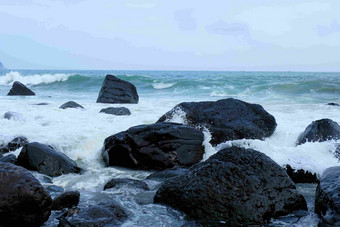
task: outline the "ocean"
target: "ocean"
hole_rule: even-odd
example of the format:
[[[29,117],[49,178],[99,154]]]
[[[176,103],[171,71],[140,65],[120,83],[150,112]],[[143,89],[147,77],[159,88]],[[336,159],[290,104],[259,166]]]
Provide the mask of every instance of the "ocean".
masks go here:
[[[297,138],[313,120],[328,118],[340,124],[340,106],[325,105],[331,102],[340,103],[340,73],[324,72],[225,72],[203,71],[115,71],[106,70],[96,71],[11,70],[13,71],[0,71],[0,116],[9,111],[17,112],[20,116],[15,120],[8,120],[0,117],[0,143],[5,143],[17,136],[26,136],[30,141],[50,144],[77,162],[86,172],[82,175],[68,174],[53,179],[53,184],[69,190],[79,190],[81,194],[81,203],[94,203],[101,199],[112,199],[118,201],[131,212],[131,218],[122,226],[182,226],[185,222],[185,217],[182,213],[163,206],[150,203],[152,195],[138,191],[124,190],[111,192],[102,190],[105,183],[113,177],[128,177],[142,180],[151,173],[147,171],[134,171],[122,168],[105,167],[100,156],[104,138],[137,125],[154,123],[165,113],[181,102],[216,100],[230,97],[261,105],[277,120],[277,128],[273,135],[263,141],[246,139],[226,142],[213,147],[209,144],[209,133],[205,132],[205,159],[225,146],[236,145],[257,150],[266,154],[282,166],[289,164],[294,168],[307,170],[320,175],[327,167],[339,165],[338,160],[334,155],[336,141],[306,143],[296,147]],[[103,80],[108,73],[135,84],[140,100],[138,104],[101,104],[96,102]],[[314,205],[313,196],[316,185],[299,185],[298,188],[306,197],[310,211],[308,215],[298,220],[273,220],[273,226],[291,224],[297,226],[316,226],[319,218],[313,213]],[[20,81],[35,92],[37,96],[29,97],[6,96],[14,81]],[[115,116],[99,113],[101,109],[110,106],[129,108],[132,114],[128,116]],[[62,104],[71,100],[81,104],[85,109],[58,109]],[[58,224],[50,220],[45,226]],[[176,120],[180,122],[184,119],[180,115]],[[35,105],[40,103],[46,103],[49,105]],[[13,153],[19,155],[20,149]]]

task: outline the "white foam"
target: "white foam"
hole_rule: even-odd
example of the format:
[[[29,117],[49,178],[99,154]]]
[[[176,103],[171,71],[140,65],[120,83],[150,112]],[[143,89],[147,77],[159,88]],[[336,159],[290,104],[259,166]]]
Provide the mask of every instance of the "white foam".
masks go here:
[[[53,74],[40,74],[23,76],[18,72],[14,71],[10,71],[12,72],[7,73],[3,76],[0,76],[0,85],[6,85],[11,86],[15,81],[19,81],[24,84],[27,85],[50,84],[49,83],[64,81],[68,80],[74,74],[65,74],[61,73]]]
[[[164,89],[169,88],[175,85],[177,83],[158,83],[154,82],[152,85],[154,89]]]

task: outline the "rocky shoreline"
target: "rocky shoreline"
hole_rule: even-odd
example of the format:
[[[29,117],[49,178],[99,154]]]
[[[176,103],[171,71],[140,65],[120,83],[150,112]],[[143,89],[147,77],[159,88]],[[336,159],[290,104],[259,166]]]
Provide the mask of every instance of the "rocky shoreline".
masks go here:
[[[221,150],[207,160],[203,161],[204,150],[202,129],[208,129],[212,135],[210,142],[214,146],[225,141],[239,139],[264,139],[270,137],[275,131],[277,124],[274,117],[261,106],[230,98],[212,102],[202,102],[180,103],[154,123],[147,125],[138,125],[116,134],[110,136],[103,142],[102,157],[107,166],[116,166],[134,169],[158,171],[143,181],[137,181],[133,179],[111,179],[102,190],[110,190],[117,187],[129,187],[143,191],[147,195],[143,203],[160,203],[185,213],[188,221],[208,221],[214,223],[221,221],[233,225],[259,225],[268,224],[274,218],[307,210],[307,204],[302,195],[297,192],[294,183],[315,183],[320,180],[317,191],[315,212],[321,217],[320,223],[326,226],[338,223],[335,190],[328,190],[330,184],[339,189],[334,173],[337,169],[327,169],[321,178],[307,171],[284,168],[259,151],[241,148],[235,146]],[[29,143],[26,138],[15,138],[10,143],[1,145],[0,150],[5,156],[0,159],[0,190],[2,198],[0,205],[1,226],[5,226],[9,223],[31,226],[41,226],[51,216],[59,226],[91,226],[120,225],[129,219],[130,215],[126,209],[113,201],[104,201],[85,206],[78,206],[82,193],[72,192],[56,187],[44,187],[31,173],[35,171],[46,176],[47,179],[66,174],[83,174],[87,169],[78,167],[77,163],[47,144],[41,144],[35,141]],[[139,98],[135,87],[129,83],[108,75],[98,98],[105,96],[105,103],[138,103]],[[306,142],[320,142],[340,139],[340,125],[329,119],[321,119],[310,124],[297,140],[297,147]],[[170,123],[177,111],[185,112],[186,124]],[[59,108],[63,111],[67,108],[84,108],[75,102],[67,102]],[[21,148],[19,156],[5,159],[8,153]],[[9,120],[15,117],[20,118],[19,114],[7,113],[3,116]],[[33,200],[38,208],[30,209],[28,204]],[[125,95],[123,89],[114,90],[124,85],[127,90]],[[31,94],[25,89],[23,95]],[[157,180],[162,183],[149,183]],[[128,113],[125,109],[119,109]]]

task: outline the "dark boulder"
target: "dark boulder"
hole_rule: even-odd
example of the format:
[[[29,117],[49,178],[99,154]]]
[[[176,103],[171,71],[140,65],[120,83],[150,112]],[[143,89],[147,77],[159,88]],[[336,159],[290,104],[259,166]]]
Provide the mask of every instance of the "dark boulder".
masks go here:
[[[6,146],[2,145],[0,149],[0,152],[3,153],[8,153],[8,152],[17,150],[17,149],[26,145],[29,143],[28,139],[24,137],[20,136],[21,137],[17,137],[11,140]]]
[[[12,120],[17,120],[21,118],[21,115],[18,113],[10,111],[9,111],[4,114],[4,118],[9,120],[14,119]]]
[[[188,170],[187,168],[178,168],[180,167],[176,168],[168,169],[156,172],[152,174],[145,178],[148,180],[154,180],[159,181],[166,180],[166,179],[174,177],[185,174],[189,171]]]
[[[76,163],[64,154],[56,151],[50,146],[34,142],[35,143],[30,143],[22,148],[17,160],[17,164],[26,168],[26,169],[33,170],[38,172],[52,177],[59,176],[63,174],[74,173],[81,173],[82,169],[78,167]]]
[[[340,139],[340,126],[335,122],[329,119],[320,119],[322,120],[313,121],[298,138],[297,145],[300,145],[306,142],[323,142],[325,141],[334,139],[335,140]]]
[[[340,106],[340,104],[336,103],[335,103],[331,102],[333,103],[329,103],[326,105],[335,106]]]
[[[316,174],[315,172],[314,174],[308,171],[301,169],[296,170],[291,167],[290,165],[286,165],[286,167],[285,168],[288,175],[292,180],[295,183],[318,183],[319,181]]]
[[[7,95],[12,96],[33,96],[36,94],[24,85],[18,81],[15,81],[13,84],[11,89]]]
[[[116,203],[99,203],[99,204],[77,209],[75,212],[68,212],[60,218],[60,221],[58,227],[93,227],[118,226],[124,221],[128,218],[126,211]]]
[[[60,106],[59,109],[75,108],[79,108],[84,109],[84,107],[77,103],[73,101],[68,101],[70,102],[67,102]]]
[[[206,161],[192,166],[187,173],[167,180],[163,183],[155,195],[154,202],[169,205],[184,212],[191,218],[201,220],[208,220],[213,221],[217,220],[224,221],[232,226],[237,225],[261,225],[273,218],[288,214],[295,210],[307,210],[306,202],[303,196],[298,193],[294,184],[282,168],[266,155],[255,150],[236,147],[231,147],[220,151],[211,157]]]
[[[105,162],[108,166],[119,166],[137,169],[151,169],[162,170],[167,168],[171,168],[175,166],[189,166],[202,160],[204,152],[203,141],[204,134],[192,127],[180,124],[172,123],[155,123],[157,124],[135,126],[123,132],[116,134],[105,139],[103,151],[102,155]]]
[[[209,130],[212,135],[211,143],[214,145],[230,140],[243,139],[243,138],[250,139],[263,139],[270,136],[274,133],[276,126],[276,122],[274,117],[265,111],[263,107],[257,104],[252,104],[231,98],[216,101],[194,102],[185,102],[179,104],[160,118],[158,122],[170,121],[178,112],[178,110],[184,111],[187,122],[189,125],[202,128],[205,127]]]
[[[51,211],[51,198],[48,192],[47,193],[36,178],[24,168],[7,163],[0,163],[0,226],[6,227],[9,226],[40,226],[49,218]]]
[[[4,162],[14,164],[16,165],[17,161],[17,159],[15,155],[14,154],[10,154],[5,156],[1,158],[0,157],[0,162]]]
[[[80,198],[80,193],[77,191],[69,191],[65,192],[53,199],[52,206],[52,210],[61,210],[65,208],[71,208],[78,205]]]
[[[320,178],[320,182],[317,187],[316,191],[315,200],[315,211],[321,218],[319,226],[340,226],[340,199],[339,195],[340,187],[340,166],[334,166],[336,167],[331,167],[325,170]]]
[[[113,178],[105,184],[104,189],[104,190],[118,187],[125,186],[130,186],[134,188],[137,188],[145,190],[150,190],[149,186],[144,182],[139,180],[130,179],[126,178]]]
[[[118,108],[112,107],[107,107],[109,108],[105,108],[100,111],[100,113],[104,113],[109,114],[120,116],[125,115],[131,115],[131,113],[129,109],[125,107],[116,107]]]
[[[139,99],[139,97],[137,93],[136,87],[128,81],[122,80],[112,75],[107,75],[104,81],[97,100],[97,103],[138,103]]]

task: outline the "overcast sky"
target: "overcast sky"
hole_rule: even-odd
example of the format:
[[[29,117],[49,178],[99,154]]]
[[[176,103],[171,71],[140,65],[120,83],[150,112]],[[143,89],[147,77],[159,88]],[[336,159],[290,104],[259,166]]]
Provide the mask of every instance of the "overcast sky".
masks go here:
[[[44,69],[144,69],[167,70],[229,70],[340,71],[340,0],[311,1],[297,0],[173,0],[6,0],[0,0],[0,60],[7,68]]]

